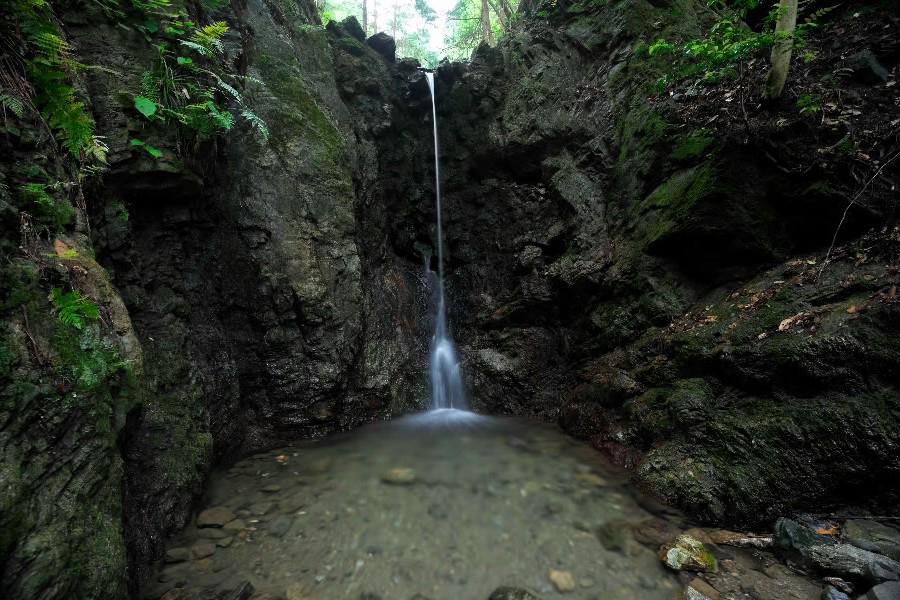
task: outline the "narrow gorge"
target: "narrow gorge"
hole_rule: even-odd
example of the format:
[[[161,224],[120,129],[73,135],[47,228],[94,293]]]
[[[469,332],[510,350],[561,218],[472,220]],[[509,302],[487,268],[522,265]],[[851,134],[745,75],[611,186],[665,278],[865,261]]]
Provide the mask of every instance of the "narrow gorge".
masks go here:
[[[0,599],[552,599],[900,599],[900,132],[900,6],[895,0],[806,5],[782,98],[766,99],[769,45],[696,54],[707,70],[671,69],[683,43],[766,28],[767,3],[757,3],[723,35],[727,4],[697,0],[523,0],[501,39],[478,44],[468,61],[443,60],[433,68],[399,55],[393,37],[368,31],[353,17],[325,22],[313,0],[7,0],[0,13]],[[459,419],[427,419],[429,408],[469,408]]]

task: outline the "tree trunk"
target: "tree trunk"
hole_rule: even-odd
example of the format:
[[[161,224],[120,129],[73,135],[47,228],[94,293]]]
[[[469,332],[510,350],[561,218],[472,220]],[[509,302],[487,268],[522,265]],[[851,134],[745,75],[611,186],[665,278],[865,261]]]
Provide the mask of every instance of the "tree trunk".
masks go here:
[[[491,29],[489,0],[481,0],[481,17],[480,17],[482,33],[482,40],[486,42],[490,45],[494,44],[492,29]]]
[[[393,5],[393,13],[392,32],[392,36],[396,41],[397,37],[398,26],[399,14],[399,0],[394,0]]]
[[[501,27],[503,31],[508,31],[508,17],[501,2],[499,2],[496,0],[489,0],[491,6],[494,10],[500,23]]]
[[[372,0],[372,28],[373,34],[379,33],[378,26],[378,7],[377,0]]]
[[[780,0],[778,10],[778,19],[776,27],[776,34],[778,38],[773,47],[771,54],[771,66],[768,76],[766,87],[766,98],[775,99],[781,96],[787,78],[793,47],[793,34],[795,30],[798,12],[798,0]]]
[[[367,11],[368,7],[367,4],[368,4],[367,0],[362,0],[362,28],[365,36],[368,37],[368,18]]]

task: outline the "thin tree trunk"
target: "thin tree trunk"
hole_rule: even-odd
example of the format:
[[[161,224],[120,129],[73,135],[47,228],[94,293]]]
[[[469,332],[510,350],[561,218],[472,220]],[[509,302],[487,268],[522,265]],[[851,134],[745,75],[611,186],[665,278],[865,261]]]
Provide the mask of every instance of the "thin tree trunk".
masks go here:
[[[482,33],[482,40],[486,42],[490,45],[494,44],[493,36],[490,19],[490,8],[488,0],[481,0],[481,17],[480,17]]]
[[[372,0],[372,25],[373,25],[372,29],[374,34],[379,32],[378,27],[378,7],[377,0]]]
[[[771,66],[768,76],[766,87],[766,98],[775,99],[781,96],[787,78],[793,47],[793,34],[795,30],[798,12],[798,0],[780,0],[778,10],[778,19],[776,27],[776,34],[779,39],[775,42],[771,54]]]
[[[494,0],[489,0],[491,6],[494,10],[500,23],[501,27],[504,31],[508,31],[508,20],[507,15],[504,10],[502,5],[498,1]]]
[[[397,37],[398,24],[399,6],[399,0],[394,0],[393,5],[393,15],[392,32],[392,36],[396,41]]]
[[[507,22],[510,23],[513,21],[514,12],[509,0],[498,0],[499,4],[503,7],[503,11],[507,18]]]
[[[367,14],[368,4],[367,0],[362,0],[362,28],[364,33],[367,38],[368,35],[368,16]]]

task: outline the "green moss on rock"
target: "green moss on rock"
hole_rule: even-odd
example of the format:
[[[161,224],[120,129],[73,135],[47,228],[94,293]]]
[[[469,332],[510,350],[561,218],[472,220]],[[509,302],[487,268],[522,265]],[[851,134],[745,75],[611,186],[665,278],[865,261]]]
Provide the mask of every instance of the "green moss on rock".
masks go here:
[[[869,484],[873,473],[883,473],[886,469],[900,475],[900,464],[893,459],[885,466],[883,452],[895,456],[900,443],[900,400],[892,393],[782,401],[756,399],[715,412],[696,439],[678,436],[650,450],[638,470],[639,479],[659,496],[711,521],[754,522],[809,500],[823,497],[833,492],[848,493],[856,486]]]
[[[683,136],[672,151],[671,157],[677,160],[687,160],[699,157],[710,147],[714,140],[711,136],[701,130],[689,135]]]

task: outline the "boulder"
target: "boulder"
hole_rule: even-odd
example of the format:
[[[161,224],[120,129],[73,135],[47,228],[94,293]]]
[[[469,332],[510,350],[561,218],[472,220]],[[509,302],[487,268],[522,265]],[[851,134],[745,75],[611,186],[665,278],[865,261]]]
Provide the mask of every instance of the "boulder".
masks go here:
[[[887,582],[877,585],[872,588],[864,595],[856,600],[897,600],[900,596],[900,582],[893,581],[891,582]]]
[[[819,545],[836,544],[836,540],[831,536],[820,532],[831,530],[832,524],[801,517],[796,519],[784,518],[778,519],[775,526],[775,542],[780,547],[797,551],[805,556],[809,548]]]
[[[396,57],[396,44],[394,39],[385,33],[380,32],[368,37],[367,44],[377,52],[391,62],[394,62]]]
[[[349,16],[341,22],[341,26],[347,34],[355,38],[361,42],[365,40],[365,32],[355,16]]]
[[[900,561],[900,530],[882,524],[875,521],[862,519],[855,519],[845,522],[842,532],[842,540],[860,548],[884,555],[896,561]]]
[[[776,522],[775,535],[777,544],[783,548],[798,554],[812,566],[827,574],[864,582],[870,585],[893,580],[900,580],[900,563],[885,556],[863,549],[851,544],[838,542],[832,534],[837,532],[838,528],[830,522],[819,522],[809,518],[788,519],[783,517]]]
[[[688,535],[678,535],[675,540],[661,547],[658,554],[660,560],[671,569],[680,571],[717,572],[717,561],[702,542]]]
[[[884,556],[847,544],[827,544],[812,546],[805,555],[819,570],[850,579],[860,580],[870,584],[877,584],[887,581],[900,580],[900,563]]]

